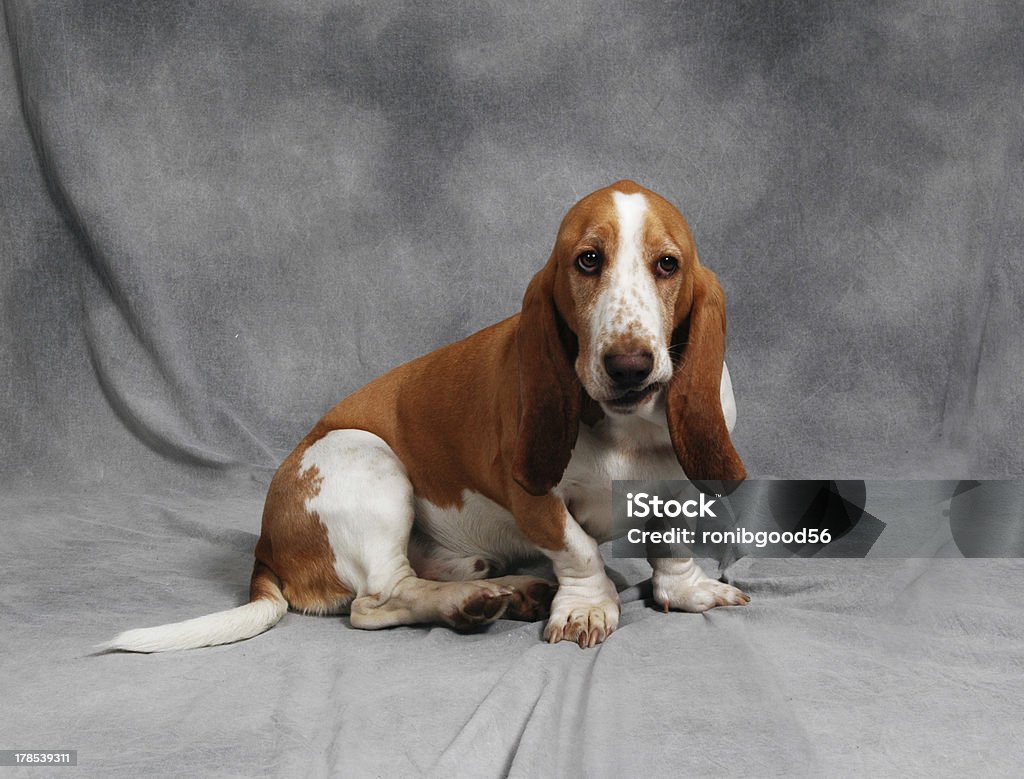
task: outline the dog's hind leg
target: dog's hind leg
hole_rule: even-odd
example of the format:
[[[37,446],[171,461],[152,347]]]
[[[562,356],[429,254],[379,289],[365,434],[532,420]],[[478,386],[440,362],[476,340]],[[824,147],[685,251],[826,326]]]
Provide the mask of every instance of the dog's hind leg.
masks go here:
[[[302,471],[316,469],[319,491],[305,502],[306,511],[317,516],[326,529],[338,578],[356,594],[349,607],[353,627],[371,629],[407,624],[439,622],[464,630],[500,619],[513,599],[514,587],[494,581],[434,581],[418,577],[409,560],[408,547],[414,519],[413,489],[403,465],[385,441],[365,430],[334,430],[313,443],[302,455]]]
[[[495,564],[480,555],[468,555],[444,548],[414,530],[409,547],[409,558],[417,574],[423,578],[439,581],[453,581],[486,580],[491,583],[511,588],[513,593],[504,616],[509,619],[532,621],[544,618],[549,614],[551,602],[557,589],[557,584],[536,576],[524,575],[513,575],[497,576],[501,572]]]
[[[528,621],[535,621],[548,616],[551,602],[557,589],[557,583],[535,576],[527,575],[502,575],[505,566],[483,556],[449,549],[414,528],[410,539],[409,556],[411,563],[417,574],[423,578],[439,581],[462,581],[487,579],[490,583],[512,588],[513,593],[504,617],[510,619]]]
[[[545,619],[549,616],[552,601],[557,591],[557,583],[535,576],[523,575],[509,575],[489,580],[494,583],[511,587],[514,591],[504,618],[530,622]]]

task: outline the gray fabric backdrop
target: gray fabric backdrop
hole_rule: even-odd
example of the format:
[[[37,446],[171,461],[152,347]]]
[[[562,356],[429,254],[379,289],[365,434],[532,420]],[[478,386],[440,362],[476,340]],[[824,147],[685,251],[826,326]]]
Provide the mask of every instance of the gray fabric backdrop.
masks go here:
[[[1024,39],[1021,2],[899,3],[528,3],[36,2],[5,0],[0,63],[0,474],[4,491],[4,601],[3,679],[20,678],[0,748],[78,745],[108,775],[140,769],[173,772],[191,732],[166,724],[190,711],[223,737],[206,752],[212,772],[299,771],[303,751],[244,751],[229,736],[239,704],[175,697],[192,673],[247,680],[251,661],[318,669],[313,676],[282,678],[278,703],[237,726],[272,729],[288,709],[296,727],[340,705],[364,725],[381,693],[365,681],[354,704],[341,688],[302,714],[304,687],[332,683],[334,663],[384,653],[400,665],[432,635],[446,647],[431,663],[483,646],[419,628],[357,638],[345,625],[289,617],[293,634],[179,659],[80,656],[115,630],[235,605],[242,596],[263,490],[275,466],[329,405],[386,369],[515,312],[528,279],[547,257],[561,215],[579,196],[624,176],[674,200],[690,219],[703,261],[718,272],[728,293],[731,367],[740,412],[735,439],[751,473],[791,477],[1018,477],[1023,470],[1021,215],[1024,211]],[[867,641],[837,710],[816,708],[815,684],[830,685],[828,651],[811,681],[755,671],[733,691],[747,728],[760,710],[785,709],[783,683],[804,688],[782,731],[806,729],[796,742],[755,726],[764,754],[714,738],[686,766],[728,774],[811,766],[901,766],[950,767],[948,755],[916,751],[853,755],[860,736],[870,740],[880,713],[848,704],[870,691],[887,644]],[[536,710],[583,739],[553,763],[538,762],[536,726],[516,723],[481,771],[589,765],[604,736],[582,724],[597,652],[580,659],[559,647],[522,672],[531,685],[575,672],[565,710]],[[839,648],[853,623],[820,626],[815,606],[787,625],[783,606],[766,623],[731,612],[699,622],[725,647],[730,637],[708,626],[769,630],[750,640],[775,646],[777,671],[795,633]],[[804,574],[810,586],[870,592],[856,563],[759,562],[753,568],[755,608]],[[977,610],[991,583],[1021,567],[978,563],[953,597],[950,568],[936,571],[937,590],[915,602],[954,611],[927,624],[935,630]],[[419,772],[460,739],[488,739],[458,722],[358,759],[366,771],[385,753],[392,768]],[[481,671],[474,688],[446,685],[486,722],[517,706],[533,712],[530,694],[474,710],[468,701],[506,677]],[[966,693],[979,712],[1000,710],[980,689],[997,689],[1008,655],[999,652]],[[674,745],[663,763],[633,724],[620,722],[646,770],[682,765]],[[806,735],[822,718],[849,735],[838,752]],[[655,733],[695,728],[684,711],[641,720]],[[681,615],[657,623],[658,634],[635,644],[655,658]],[[912,568],[875,570],[877,587],[918,581]],[[956,730],[946,715],[918,723],[944,745]],[[623,688],[616,705],[644,711],[631,689],[664,695],[653,675],[649,687]],[[981,657],[975,636],[957,633],[953,656]],[[125,668],[142,688],[134,702],[117,698]],[[890,683],[909,695],[928,675],[917,670]],[[491,642],[521,661],[540,633],[534,624],[519,650]],[[998,612],[976,634],[1011,637]],[[329,750],[317,770],[342,770],[347,756]],[[169,728],[177,740],[163,753],[146,739]],[[330,738],[370,736],[331,720]],[[698,685],[703,705],[730,694]],[[391,680],[408,698],[417,676]],[[697,656],[707,635],[685,633]],[[111,749],[133,733],[127,758]],[[88,690],[69,704],[67,685]]]

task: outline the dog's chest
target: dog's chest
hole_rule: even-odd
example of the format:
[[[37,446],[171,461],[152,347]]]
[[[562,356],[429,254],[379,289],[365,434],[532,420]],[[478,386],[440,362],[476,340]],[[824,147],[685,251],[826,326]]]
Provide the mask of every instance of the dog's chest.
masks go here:
[[[555,491],[562,497],[573,516],[588,533],[601,542],[612,537],[612,480],[652,480],[684,478],[665,428],[636,419],[627,426],[621,423],[614,428],[600,424],[594,428],[582,428],[566,472]]]

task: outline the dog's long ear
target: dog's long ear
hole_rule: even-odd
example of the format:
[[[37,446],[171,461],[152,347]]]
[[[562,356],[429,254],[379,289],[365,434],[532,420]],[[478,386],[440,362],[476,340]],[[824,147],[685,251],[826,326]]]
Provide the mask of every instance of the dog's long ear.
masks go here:
[[[512,466],[514,479],[531,495],[544,495],[561,480],[577,438],[582,390],[573,366],[573,356],[568,352],[572,345],[564,342],[572,337],[561,322],[554,301],[555,263],[549,260],[548,265],[534,276],[525,294],[517,332],[519,396],[519,424]]]
[[[673,347],[683,349],[667,391],[667,415],[672,443],[679,461],[687,477],[703,491],[724,494],[731,492],[746,475],[746,471],[731,441],[724,416],[720,397],[721,379],[724,361],[726,327],[724,294],[715,274],[699,265],[695,265],[690,310],[677,311],[677,328],[673,336]]]

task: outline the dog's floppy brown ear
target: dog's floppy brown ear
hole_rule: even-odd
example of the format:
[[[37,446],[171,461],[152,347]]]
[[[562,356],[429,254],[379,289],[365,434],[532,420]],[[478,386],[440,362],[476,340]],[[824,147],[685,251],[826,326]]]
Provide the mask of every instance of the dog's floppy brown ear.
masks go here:
[[[555,264],[549,261],[548,265],[534,276],[525,294],[517,332],[518,368],[520,415],[512,468],[513,478],[531,495],[544,495],[559,482],[569,461],[578,432],[582,390],[563,334],[554,300]]]
[[[704,491],[721,494],[730,492],[746,475],[746,471],[732,443],[726,424],[720,399],[721,379],[724,361],[726,327],[724,294],[715,274],[698,264],[694,272],[691,304],[688,311],[676,312],[679,324],[673,337],[673,346],[683,350],[667,392],[667,415],[672,444],[686,476]]]

